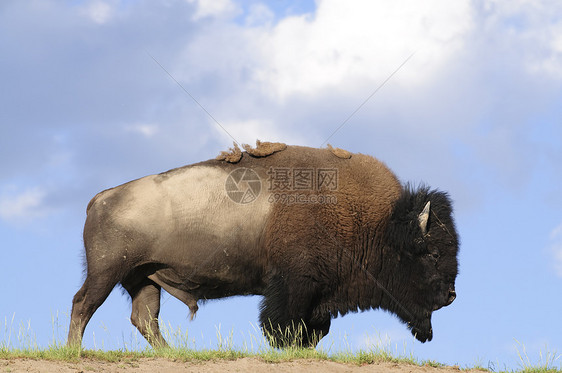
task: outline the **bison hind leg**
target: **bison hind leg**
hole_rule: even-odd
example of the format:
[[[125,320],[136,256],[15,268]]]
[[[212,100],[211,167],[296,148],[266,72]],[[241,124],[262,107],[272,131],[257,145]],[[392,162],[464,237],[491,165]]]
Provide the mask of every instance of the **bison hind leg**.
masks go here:
[[[158,318],[160,310],[160,298],[161,290],[160,286],[147,278],[142,278],[140,282],[135,283],[130,280],[121,282],[123,286],[132,298],[132,303],[131,322],[139,331],[150,344],[154,348],[164,348],[168,346],[160,331],[159,327]]]
[[[119,281],[111,276],[93,275],[89,272],[83,285],[73,298],[73,303],[72,307],[68,338],[67,344],[72,347],[80,347],[86,326],[94,313],[109,295],[117,283]]]

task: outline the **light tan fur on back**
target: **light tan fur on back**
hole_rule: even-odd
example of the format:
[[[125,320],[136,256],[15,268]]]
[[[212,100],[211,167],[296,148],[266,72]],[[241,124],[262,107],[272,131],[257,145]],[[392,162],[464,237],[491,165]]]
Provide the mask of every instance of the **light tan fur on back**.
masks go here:
[[[256,147],[254,148],[247,144],[243,144],[242,146],[246,152],[250,155],[254,157],[265,157],[279,151],[285,150],[287,146],[286,144],[277,142],[262,142],[258,139],[256,142]],[[218,160],[223,160],[229,163],[237,163],[241,160],[242,156],[242,152],[236,142],[233,142],[234,147],[229,149],[228,151],[223,151],[215,158]]]
[[[235,163],[239,162],[242,157],[242,153],[237,143],[233,142],[234,147],[229,149],[228,151],[221,151],[221,152],[216,158],[216,160],[223,160],[230,163]]]
[[[260,140],[256,140],[256,147],[254,148],[247,144],[242,145],[246,152],[251,155],[255,157],[264,157],[272,154],[279,151],[285,150],[287,146],[286,144],[277,142],[261,142]]]

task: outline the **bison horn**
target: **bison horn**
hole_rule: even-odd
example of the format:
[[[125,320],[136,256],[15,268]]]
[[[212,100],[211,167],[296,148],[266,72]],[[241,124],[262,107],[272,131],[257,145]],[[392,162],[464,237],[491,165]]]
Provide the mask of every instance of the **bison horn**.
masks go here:
[[[428,201],[425,206],[422,212],[418,215],[418,219],[421,230],[424,235],[427,233],[427,225],[429,217],[430,207],[430,201]]]

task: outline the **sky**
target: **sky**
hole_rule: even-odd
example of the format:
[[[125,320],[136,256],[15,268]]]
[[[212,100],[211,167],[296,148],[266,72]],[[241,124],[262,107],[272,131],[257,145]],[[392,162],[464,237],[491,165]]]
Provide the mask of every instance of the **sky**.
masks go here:
[[[337,147],[374,156],[387,164],[403,182],[424,183],[449,193],[454,201],[456,225],[461,239],[456,302],[433,315],[434,340],[421,345],[395,316],[378,310],[336,318],[319,348],[333,352],[342,349],[367,349],[378,345],[442,363],[498,368],[518,368],[523,351],[533,363],[550,353],[556,367],[562,366],[562,332],[559,321],[562,308],[562,98],[562,3],[556,0],[392,1],[280,0],[96,1],[0,1],[0,308],[0,343],[16,345],[31,339],[40,346],[65,339],[72,298],[83,282],[82,232],[87,202],[98,192],[136,178],[215,157],[236,142],[253,144],[256,139],[319,147],[327,141]],[[217,346],[217,329],[239,346],[257,341],[258,297],[239,297],[204,303],[193,322],[186,306],[164,293],[161,317],[171,330],[181,329],[197,347]],[[130,300],[117,288],[91,319],[83,343],[88,348],[144,348],[145,343],[129,322]]]

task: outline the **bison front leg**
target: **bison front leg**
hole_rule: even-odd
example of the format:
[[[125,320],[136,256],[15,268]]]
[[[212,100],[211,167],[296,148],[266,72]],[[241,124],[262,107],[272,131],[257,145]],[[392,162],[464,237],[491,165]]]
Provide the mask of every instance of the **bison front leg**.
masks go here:
[[[329,318],[325,321],[321,323],[314,323],[304,319],[288,318],[281,320],[270,317],[268,318],[262,313],[260,320],[264,334],[270,343],[274,348],[297,347],[303,347],[314,348],[324,336],[328,334],[331,322]]]
[[[280,275],[272,277],[264,293],[264,298],[261,303],[260,322],[263,331],[270,344],[277,349],[291,346],[302,347],[315,347],[321,338],[329,332],[330,318],[312,321],[310,319],[316,295],[316,291],[301,280],[294,279],[290,281],[286,276]]]
[[[305,324],[307,332],[303,337],[307,340],[303,340],[303,345],[307,345],[313,347],[317,345],[321,339],[329,333],[331,322],[331,318],[328,314],[328,316],[322,320],[309,321],[305,321]]]

